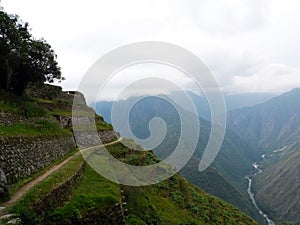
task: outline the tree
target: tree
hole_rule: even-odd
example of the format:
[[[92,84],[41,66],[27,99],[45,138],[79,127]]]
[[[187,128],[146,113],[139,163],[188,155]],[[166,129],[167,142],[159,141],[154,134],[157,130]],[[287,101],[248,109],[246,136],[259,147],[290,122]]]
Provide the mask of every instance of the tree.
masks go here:
[[[60,81],[64,79],[61,75],[60,68],[56,61],[56,56],[50,45],[43,39],[38,40],[32,37],[29,31],[29,24],[21,21],[17,15],[8,15],[0,5],[0,88],[13,92],[21,96],[29,82],[47,82],[52,83],[55,81]]]

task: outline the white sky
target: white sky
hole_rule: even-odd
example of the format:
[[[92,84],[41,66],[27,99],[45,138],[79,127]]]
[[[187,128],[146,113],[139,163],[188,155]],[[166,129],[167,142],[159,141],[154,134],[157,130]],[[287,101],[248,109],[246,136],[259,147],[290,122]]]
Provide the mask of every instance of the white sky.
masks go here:
[[[33,35],[38,38],[43,37],[54,49],[58,56],[58,61],[66,80],[61,84],[65,90],[76,89],[81,79],[90,66],[101,56],[117,47],[137,41],[161,41],[173,43],[185,48],[199,56],[215,75],[218,82],[224,91],[233,92],[283,92],[295,87],[300,87],[300,1],[292,0],[153,0],[137,0],[115,1],[89,0],[83,1],[71,0],[2,0],[1,4],[7,12],[17,14],[31,26]],[[123,82],[121,78],[119,82]]]

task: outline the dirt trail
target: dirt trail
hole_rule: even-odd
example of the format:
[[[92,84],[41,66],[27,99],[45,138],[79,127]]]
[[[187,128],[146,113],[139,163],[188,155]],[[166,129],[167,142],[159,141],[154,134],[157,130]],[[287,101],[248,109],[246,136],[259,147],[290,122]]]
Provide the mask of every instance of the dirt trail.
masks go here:
[[[23,186],[13,195],[11,199],[3,204],[5,206],[7,206],[15,203],[21,198],[31,189],[39,183],[45,179],[54,172],[61,168],[61,167],[67,163],[74,157],[79,154],[81,153],[79,152],[77,152],[63,161],[55,165],[48,170],[44,173],[28,183]]]
[[[44,173],[28,183],[23,186],[12,196],[10,200],[1,204],[0,205],[6,207],[15,203],[19,200],[30,190],[39,183],[45,179],[54,172],[58,170],[67,163],[73,158],[77,155],[80,154],[80,151],[79,151],[56,165],[55,165],[48,170]],[[121,141],[122,139],[123,138],[119,138],[118,140],[108,143],[104,144],[104,146],[107,146],[115,144]]]

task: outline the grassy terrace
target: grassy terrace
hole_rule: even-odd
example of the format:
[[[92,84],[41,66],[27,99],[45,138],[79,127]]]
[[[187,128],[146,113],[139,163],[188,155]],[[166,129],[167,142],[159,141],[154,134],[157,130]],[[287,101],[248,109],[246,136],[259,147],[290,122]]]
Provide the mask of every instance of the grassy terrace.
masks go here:
[[[11,136],[15,137],[22,136],[28,136],[32,137],[41,136],[48,136],[55,135],[60,136],[71,135],[71,128],[67,129],[63,129],[58,123],[56,118],[60,116],[65,117],[72,117],[72,101],[64,99],[57,99],[51,100],[47,99],[24,97],[19,97],[0,90],[0,110],[9,113],[11,117],[16,117],[16,122],[7,125],[0,123],[0,136]],[[92,117],[90,118],[95,118],[96,126],[97,130],[111,130],[113,125],[105,123],[102,117],[94,113],[93,109],[86,107],[86,111],[82,109],[80,110],[76,110],[74,115]]]
[[[9,125],[4,125],[0,124],[0,136],[7,136],[11,137],[26,136],[32,137],[43,136],[50,136],[54,135],[59,136],[68,136],[72,135],[71,131],[66,129],[61,128],[58,124],[45,119],[41,119],[34,123],[32,122],[17,123]]]
[[[58,221],[66,221],[70,220],[73,222],[80,222],[84,218],[91,215],[104,216],[110,209],[114,207],[116,203],[119,203],[121,198],[119,190],[119,185],[111,182],[101,176],[96,172],[89,166],[86,166],[84,173],[83,178],[77,187],[72,192],[71,200],[67,202],[64,206],[56,208],[52,211],[49,219],[48,220],[53,222]]]

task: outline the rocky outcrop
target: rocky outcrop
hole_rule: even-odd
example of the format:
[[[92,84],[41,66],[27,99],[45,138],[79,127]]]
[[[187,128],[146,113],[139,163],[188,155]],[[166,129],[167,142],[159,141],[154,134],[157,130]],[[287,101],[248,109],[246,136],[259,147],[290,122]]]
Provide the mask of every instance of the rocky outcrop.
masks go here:
[[[48,137],[0,137],[0,162],[1,168],[6,176],[7,182],[8,184],[12,184],[21,179],[29,176],[34,173],[38,171],[42,168],[48,165],[55,160],[60,158],[76,147],[74,140],[72,136],[52,137],[46,136]]]

